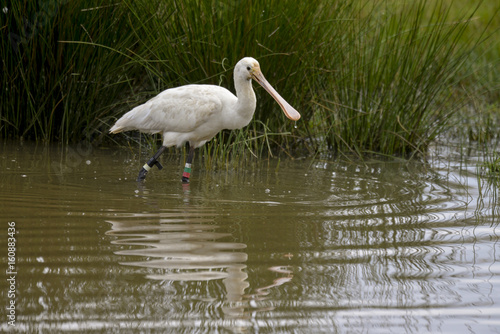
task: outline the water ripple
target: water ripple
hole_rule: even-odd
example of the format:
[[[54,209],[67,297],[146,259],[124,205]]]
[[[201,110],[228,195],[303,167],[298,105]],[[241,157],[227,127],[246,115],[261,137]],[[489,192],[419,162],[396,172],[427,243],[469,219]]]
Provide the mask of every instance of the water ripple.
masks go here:
[[[91,163],[74,166],[59,173],[43,166],[63,158],[29,150],[27,156],[17,150],[9,159],[8,151],[0,160],[0,215],[4,221],[15,220],[18,227],[18,329],[28,332],[93,331],[101,332],[150,331],[193,332],[392,332],[396,333],[441,332],[493,332],[500,324],[500,264],[497,189],[478,180],[473,168],[445,163],[430,164],[401,161],[327,162],[281,161],[279,166],[254,165],[236,170],[204,170],[202,166],[195,167],[192,184],[182,186],[179,181],[179,161],[149,175],[146,184],[131,182],[142,159],[131,158],[128,153],[94,152]],[[8,330],[4,322],[0,329]]]

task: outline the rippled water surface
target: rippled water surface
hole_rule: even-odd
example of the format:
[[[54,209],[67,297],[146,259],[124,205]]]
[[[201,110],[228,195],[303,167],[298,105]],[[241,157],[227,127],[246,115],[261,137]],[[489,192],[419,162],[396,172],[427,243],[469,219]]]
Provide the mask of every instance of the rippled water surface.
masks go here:
[[[66,148],[14,143],[0,143],[0,215],[2,230],[0,256],[6,268],[8,260],[7,232],[9,222],[15,222],[15,296],[10,299],[5,278],[1,284],[1,332],[10,329],[6,307],[11,299],[15,301],[16,328],[30,332],[57,332],[61,331],[117,333],[134,332],[239,332],[446,333],[500,333],[500,258],[497,190],[476,177],[476,162],[455,160],[450,152],[434,158],[428,164],[400,161],[383,162],[377,161],[354,162],[320,161],[264,160],[246,168],[214,171],[204,169],[197,158],[190,185],[181,185],[182,164],[178,156],[164,156],[162,172],[154,168],[143,185],[133,181],[148,155],[139,155],[138,150],[89,148],[82,145]]]

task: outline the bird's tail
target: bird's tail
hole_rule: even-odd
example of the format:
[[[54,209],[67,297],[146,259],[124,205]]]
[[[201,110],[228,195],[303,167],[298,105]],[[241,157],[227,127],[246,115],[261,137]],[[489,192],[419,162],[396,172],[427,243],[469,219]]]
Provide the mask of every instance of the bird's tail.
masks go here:
[[[128,112],[119,119],[116,122],[110,129],[110,133],[115,134],[120,132],[134,130],[138,130],[145,133],[155,133],[162,132],[162,128],[161,125],[158,125],[154,117],[151,117],[150,112],[150,107],[146,104],[138,106]]]
[[[123,131],[123,128],[117,124],[116,124],[112,126],[109,131],[111,134],[115,134]]]
[[[117,120],[115,124],[110,128],[109,132],[113,134],[119,133],[123,131],[133,130],[138,128],[134,125],[134,120],[138,117],[134,117],[137,112],[138,108],[136,107],[127,113]]]

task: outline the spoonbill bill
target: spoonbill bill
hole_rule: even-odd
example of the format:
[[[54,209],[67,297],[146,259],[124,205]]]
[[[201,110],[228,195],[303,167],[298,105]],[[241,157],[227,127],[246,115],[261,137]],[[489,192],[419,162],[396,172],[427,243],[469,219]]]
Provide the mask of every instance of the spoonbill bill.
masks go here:
[[[158,159],[167,147],[175,146],[180,147],[187,142],[189,143],[189,151],[182,177],[182,183],[189,183],[191,167],[195,149],[203,145],[223,129],[239,129],[249,124],[254,114],[256,106],[256,97],[252,87],[252,78],[258,83],[274,98],[288,118],[295,121],[302,116],[279,95],[275,89],[268,83],[261,71],[259,63],[251,57],[247,57],[240,60],[234,68],[234,81],[236,96],[223,87],[212,85],[187,85],[165,90],[145,103],[136,107],[122,116],[110,129],[110,133],[118,133],[123,131],[136,130],[146,133],[162,133],[163,139],[162,146],[146,164],[140,170],[137,181],[141,181],[145,179],[148,172],[156,165],[159,169],[163,168]]]

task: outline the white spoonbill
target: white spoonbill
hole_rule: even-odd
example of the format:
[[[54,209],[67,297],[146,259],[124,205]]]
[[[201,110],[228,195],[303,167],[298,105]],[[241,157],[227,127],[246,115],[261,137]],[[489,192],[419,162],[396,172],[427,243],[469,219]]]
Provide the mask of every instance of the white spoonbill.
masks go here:
[[[145,103],[136,107],[121,117],[110,130],[111,133],[118,133],[122,131],[138,130],[145,133],[163,133],[163,144],[155,154],[141,169],[137,180],[142,181],[154,165],[161,169],[161,165],[157,160],[167,147],[175,146],[180,147],[188,141],[190,148],[182,178],[183,183],[188,183],[191,171],[191,165],[194,154],[194,149],[203,145],[223,129],[238,129],[248,125],[252,118],[256,107],[256,98],[251,82],[253,78],[274,98],[288,118],[295,121],[301,118],[300,114],[281,97],[267,81],[261,72],[259,64],[255,59],[248,57],[239,60],[234,69],[234,80],[236,96],[223,87],[212,85],[187,85],[175,88],[167,89]]]

